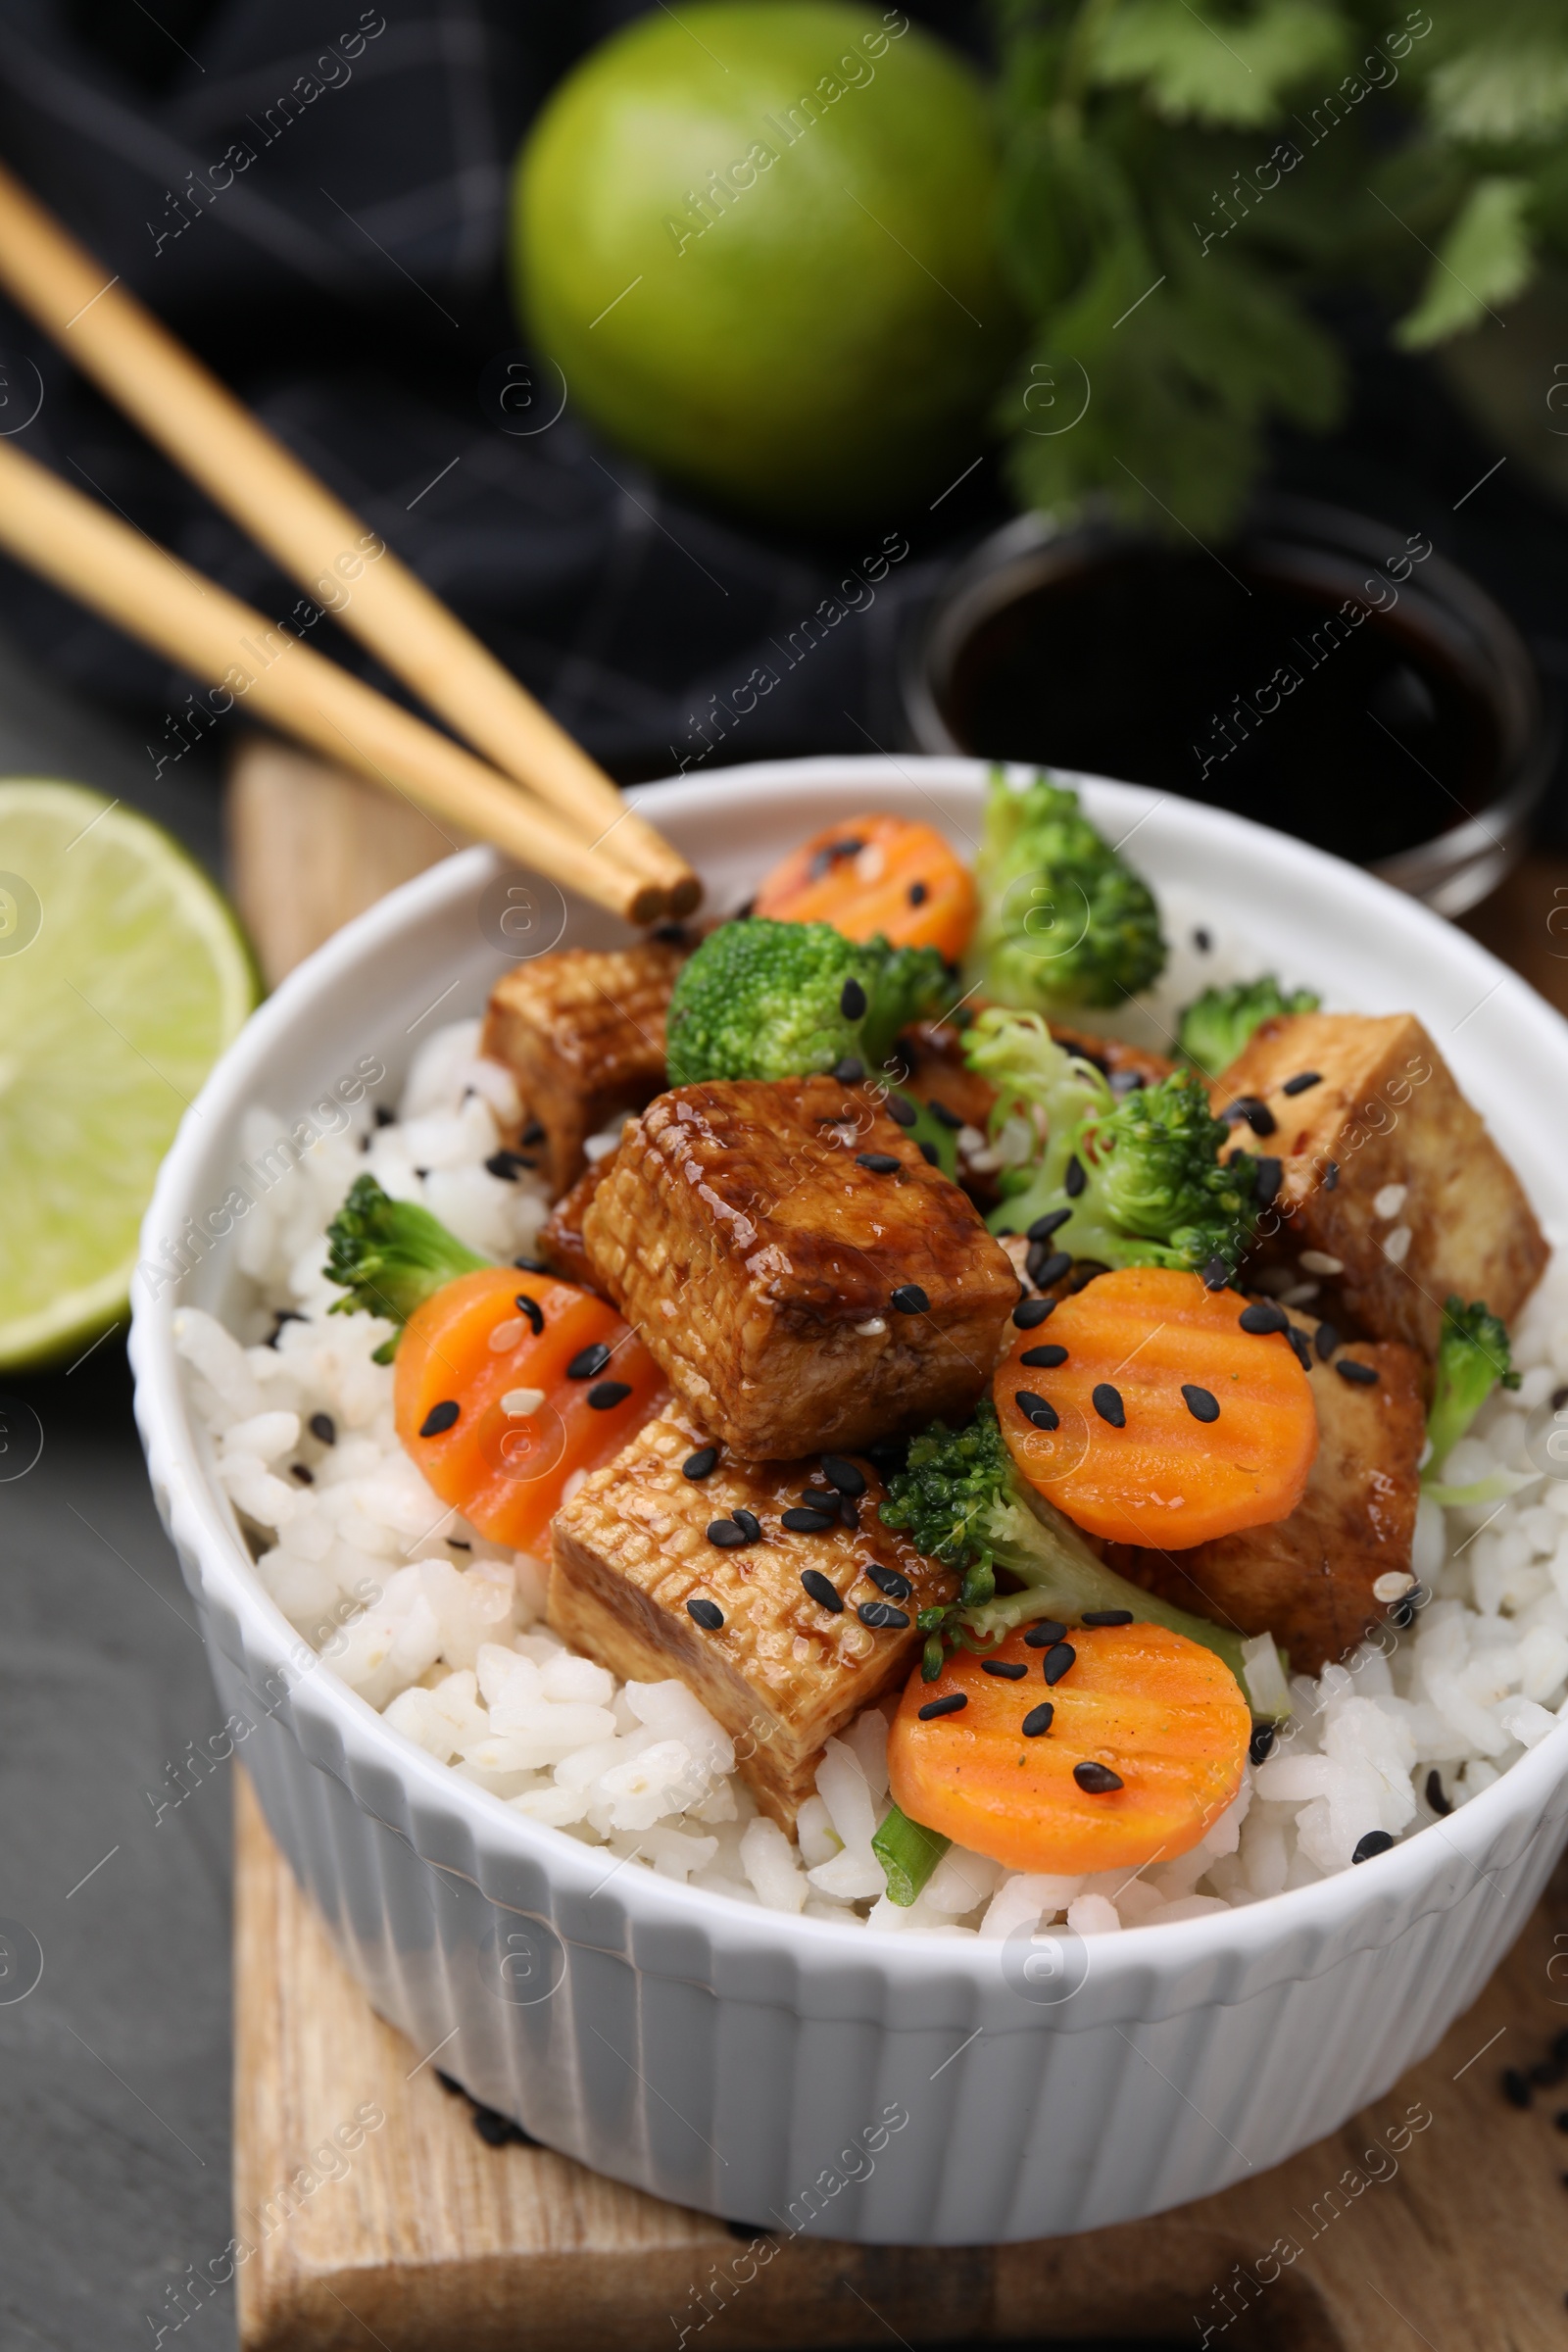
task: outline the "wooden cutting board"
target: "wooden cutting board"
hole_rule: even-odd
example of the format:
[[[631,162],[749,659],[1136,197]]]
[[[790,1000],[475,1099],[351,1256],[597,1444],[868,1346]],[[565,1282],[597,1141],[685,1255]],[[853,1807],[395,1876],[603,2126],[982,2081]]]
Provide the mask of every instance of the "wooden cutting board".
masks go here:
[[[1568,1869],[1476,2005],[1388,2097],[1284,2166],[1176,2213],[1074,2238],[994,2248],[876,2249],[773,2235],[771,2258],[757,2262],[724,2225],[608,2181],[542,2148],[485,2143],[467,2101],[443,2089],[432,2064],[372,2013],[279,1857],[242,1774],[237,1781],[235,1878],[235,2230],[241,2352],[631,2352],[631,2348],[738,2352],[738,2347],[1149,2337],[1301,2352],[1560,2352],[1568,2335],[1568,2087],[1542,2090],[1524,2114],[1501,2095],[1500,2071],[1539,2063],[1568,2024]],[[454,847],[419,813],[282,747],[256,741],[237,758],[228,799],[236,898],[272,982],[343,920]],[[1568,940],[1551,930],[1552,908],[1568,903],[1568,864],[1536,861],[1471,924],[1562,1007],[1568,1005]],[[312,2164],[342,2125],[355,2148]]]

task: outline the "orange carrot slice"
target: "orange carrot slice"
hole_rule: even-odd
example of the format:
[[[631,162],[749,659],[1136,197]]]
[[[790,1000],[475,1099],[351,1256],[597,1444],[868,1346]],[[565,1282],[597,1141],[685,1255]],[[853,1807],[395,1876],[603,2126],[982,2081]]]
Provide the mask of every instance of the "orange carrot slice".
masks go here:
[[[1248,1303],[1233,1292],[1210,1293],[1194,1272],[1127,1267],[1099,1277],[1059,1303],[1047,1322],[1017,1336],[994,1378],[994,1397],[1003,1431],[1023,1476],[1072,1520],[1094,1536],[1171,1551],[1289,1516],[1298,1502],[1318,1447],[1318,1427],[1310,1384],[1283,1332],[1249,1332],[1241,1322]]]
[[[1119,1628],[1068,1627],[1065,1641],[1076,1655],[1057,1681],[1048,1685],[1042,1669],[1052,1650],[1028,1646],[1019,1631],[984,1658],[955,1651],[934,1683],[910,1676],[890,1736],[888,1762],[892,1796],[909,1819],[1016,1870],[1073,1875],[1127,1868],[1181,1854],[1199,1842],[1240,1789],[1251,1729],[1250,1709],[1232,1674],[1213,1652],[1160,1626],[1139,1622]],[[986,1672],[987,1665],[1025,1670],[1014,1679]]]
[[[851,816],[818,834],[789,855],[763,881],[753,911],[774,920],[829,923],[853,940],[863,942],[881,934],[895,946],[934,945],[949,962],[960,959],[975,921],[977,903],[973,878],[945,838],[929,824],[889,815]]]
[[[508,1267],[486,1267],[444,1286],[418,1307],[404,1329],[395,1359],[395,1422],[400,1441],[440,1498],[456,1507],[483,1537],[515,1548],[537,1553],[570,1476],[606,1465],[656,1411],[668,1394],[662,1376],[644,1345],[605,1300],[575,1285]]]

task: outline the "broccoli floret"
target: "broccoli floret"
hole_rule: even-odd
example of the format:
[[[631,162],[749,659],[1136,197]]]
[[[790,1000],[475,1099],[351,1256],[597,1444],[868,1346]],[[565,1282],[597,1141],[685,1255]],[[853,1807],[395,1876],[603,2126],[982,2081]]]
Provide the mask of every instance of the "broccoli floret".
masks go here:
[[[1512,1368],[1509,1339],[1503,1323],[1479,1300],[1466,1305],[1455,1294],[1446,1299],[1437,1362],[1434,1395],[1427,1424],[1431,1449],[1427,1467],[1429,1481],[1437,1479],[1451,1449],[1468,1429],[1496,1384],[1511,1390],[1520,1387],[1520,1374]]]
[[[999,1087],[993,1134],[1042,1113],[1047,1137],[1026,1165],[1003,1168],[999,1180],[1004,1199],[989,1220],[994,1231],[1026,1231],[1042,1217],[1056,1215],[1056,1247],[1109,1266],[1146,1265],[1200,1271],[1216,1261],[1231,1274],[1250,1240],[1258,1208],[1258,1159],[1242,1152],[1223,1164],[1218,1155],[1231,1132],[1211,1111],[1205,1089],[1184,1071],[1116,1099],[1102,1074],[1055,1044],[1041,1016],[989,1007],[974,1022],[964,1045],[968,1064]]]
[[[402,1327],[430,1295],[464,1274],[485,1268],[494,1262],[468,1250],[422,1204],[392,1200],[368,1173],[356,1181],[327,1230],[330,1255],[322,1273],[346,1292],[328,1310],[334,1313],[369,1312]],[[375,1361],[389,1361],[396,1348],[396,1336],[376,1351]]]
[[[1211,1078],[1217,1077],[1240,1054],[1258,1026],[1266,1019],[1282,1014],[1298,1014],[1318,1009],[1320,998],[1309,990],[1301,989],[1286,994],[1273,974],[1266,974],[1254,980],[1207,989],[1181,1012],[1178,1029],[1178,1051],[1182,1056]]]
[[[666,1069],[672,1086],[717,1079],[774,1080],[829,1071],[846,1059],[858,1059],[866,1070],[878,1069],[889,1055],[899,1033],[908,1022],[945,1007],[957,993],[948,966],[934,948],[891,948],[883,938],[858,944],[825,923],[797,924],[752,917],[724,924],[699,947],[677,977],[667,1018]]]
[[[1079,1530],[1031,1487],[1019,1474],[990,1399],[983,1399],[970,1426],[955,1432],[939,1421],[910,1443],[906,1469],[893,1476],[880,1515],[885,1525],[906,1533],[918,1548],[963,1574],[956,1601],[920,1611],[917,1623],[926,1636],[921,1672],[927,1681],[940,1675],[945,1653],[956,1646],[987,1651],[1014,1628],[1050,1615],[1069,1622],[1092,1610],[1126,1608],[1140,1621],[1157,1623],[1214,1651],[1247,1691],[1242,1637],[1171,1605],[1126,1581],[1100,1561]],[[1019,1583],[1023,1590],[996,1592],[998,1570]]]
[[[1143,880],[1080,812],[1077,795],[1040,774],[1023,790],[1012,789],[1000,768],[993,771],[975,875],[981,907],[965,966],[965,982],[1004,1004],[1046,1010],[1114,1004],[1148,987],[1163,969],[1167,952],[1154,898]]]

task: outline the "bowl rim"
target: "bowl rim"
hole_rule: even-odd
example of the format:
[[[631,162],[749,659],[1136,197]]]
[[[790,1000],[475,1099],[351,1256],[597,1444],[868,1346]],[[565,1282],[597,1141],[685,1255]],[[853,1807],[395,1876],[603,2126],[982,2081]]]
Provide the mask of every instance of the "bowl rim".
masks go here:
[[[137,1275],[129,1345],[138,1418],[154,1483],[180,1546],[192,1554],[202,1601],[227,1604],[247,1649],[290,1667],[289,1712],[307,1683],[317,1709],[331,1721],[342,1749],[462,1828],[470,1852],[534,1867],[563,1900],[586,1897],[603,1882],[603,1851],[526,1818],[425,1753],[324,1666],[290,1623],[260,1582],[229,1505],[203,1461],[206,1441],[189,1410],[172,1330],[182,1283],[152,1297]],[[1309,1927],[1337,1944],[1379,1945],[1425,1914],[1460,1902],[1512,1829],[1540,1826],[1568,1774],[1568,1720],[1445,1821],[1427,1825],[1363,1866],[1226,1911],[1092,1938],[1101,1992],[1260,1959]],[[352,970],[376,960],[417,920],[463,904],[499,870],[496,854],[482,847],[461,852],[395,890],[341,929],[282,981],[221,1056],[179,1124],[141,1230],[144,1257],[198,1205],[191,1183],[214,1127],[244,1111],[251,1071],[278,1044],[308,1027],[311,1007]],[[639,1871],[614,1873],[628,1928],[706,1931],[713,1946],[739,1957],[762,1951],[811,1970],[828,1961],[857,1962],[906,1987],[961,1979],[993,1987],[1008,1938],[950,1937],[784,1914]],[[1477,942],[1362,869],[1234,814],[1151,789],[1054,770],[1140,818],[1156,804],[1179,807],[1206,853],[1281,844],[1377,931],[1434,938],[1532,1030],[1568,1079],[1568,1023]],[[890,800],[921,789],[910,767],[935,789],[978,783],[994,764],[979,759],[834,756],[763,761],[634,788],[627,798],[667,817],[754,807],[760,795],[824,785],[847,796],[872,787]],[[1033,2013],[1071,2024],[1071,2004]],[[363,1810],[369,1810],[349,1770],[339,1771]],[[1065,1940],[1065,1927],[1038,1932]]]

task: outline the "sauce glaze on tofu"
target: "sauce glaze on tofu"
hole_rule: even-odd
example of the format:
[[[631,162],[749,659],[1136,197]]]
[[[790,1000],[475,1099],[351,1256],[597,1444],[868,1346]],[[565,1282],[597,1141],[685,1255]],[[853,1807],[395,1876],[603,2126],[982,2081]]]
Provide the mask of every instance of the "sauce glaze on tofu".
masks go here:
[[[930,1165],[867,1088],[815,1077],[776,1082],[727,1081],[683,1087],[661,1096],[627,1131],[583,1218],[583,1242],[598,1284],[639,1331],[677,1394],[710,1433],[751,1459],[785,1459],[825,1446],[853,1447],[934,1419],[966,1417],[987,1385],[1019,1286],[1010,1262],[963,1193]]]
[[[703,1480],[687,1479],[682,1464],[711,1443],[687,1416],[669,1412],[646,1426],[612,1465],[591,1475],[554,1521],[548,1622],[563,1639],[626,1680],[657,1681],[677,1674],[737,1740],[738,1765],[765,1811],[789,1830],[811,1788],[823,1742],[883,1692],[906,1680],[920,1642],[914,1613],[952,1598],[956,1580],[879,1520],[884,1486],[870,1462],[860,1457],[846,1466],[864,1483],[835,1524],[805,1532],[782,1525],[785,1512],[800,1512],[802,1494],[827,1488],[819,1461],[749,1463],[725,1454]],[[738,1510],[753,1513],[760,1539],[725,1549],[708,1537]],[[721,1619],[705,1625],[687,1606],[693,1600]],[[837,1610],[820,1598],[824,1582],[841,1602]]]

